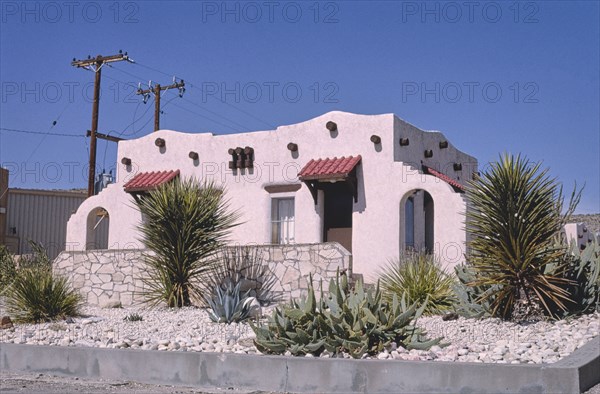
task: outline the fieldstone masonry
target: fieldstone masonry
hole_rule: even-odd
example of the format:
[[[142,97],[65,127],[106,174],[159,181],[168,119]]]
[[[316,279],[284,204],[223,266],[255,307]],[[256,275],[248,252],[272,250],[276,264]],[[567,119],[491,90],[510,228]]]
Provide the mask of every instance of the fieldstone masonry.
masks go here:
[[[112,302],[120,302],[124,306],[131,305],[142,301],[144,266],[143,262],[144,254],[151,253],[147,250],[133,249],[129,250],[108,250],[64,251],[54,260],[54,272],[67,276],[74,288],[80,291],[88,304],[102,306]],[[331,278],[335,278],[337,271],[346,271],[350,277],[352,273],[352,255],[337,242],[329,243],[285,245],[259,245],[260,253],[277,279],[273,292],[282,296],[284,300],[298,297],[306,292],[310,273],[315,283],[322,281],[327,284]]]

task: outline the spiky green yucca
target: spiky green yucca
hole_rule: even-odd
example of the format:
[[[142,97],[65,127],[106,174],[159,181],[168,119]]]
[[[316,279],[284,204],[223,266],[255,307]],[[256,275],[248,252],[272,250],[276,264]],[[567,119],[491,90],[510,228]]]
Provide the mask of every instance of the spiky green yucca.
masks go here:
[[[211,182],[200,183],[193,179],[181,180],[177,179],[172,182],[166,183],[139,200],[138,205],[145,219],[139,228],[142,234],[144,244],[155,254],[146,256],[147,270],[143,279],[145,287],[144,294],[147,302],[154,305],[164,302],[170,307],[181,307],[191,305],[193,299],[202,300],[203,285],[215,267],[215,255],[239,217],[238,213],[230,213],[224,197],[224,191]]]
[[[390,261],[379,270],[379,278],[383,295],[387,302],[391,302],[395,294],[400,299],[404,296],[409,304],[415,302],[420,306],[428,300],[424,312],[427,315],[440,314],[452,309],[453,302],[455,298],[453,290],[454,278],[443,270],[433,255],[413,252],[407,252],[395,261]]]
[[[485,293],[484,298],[491,301],[491,314],[507,319],[511,318],[517,299],[529,305],[541,305],[549,315],[553,315],[548,301],[564,310],[570,301],[568,292],[564,289],[565,279],[559,274],[545,274],[547,265],[562,261],[566,248],[557,245],[556,238],[568,217],[573,213],[582,193],[573,192],[565,214],[561,214],[563,207],[562,189],[555,179],[549,178],[547,169],[541,170],[540,165],[529,162],[526,158],[507,154],[501,156],[499,161],[491,164],[489,170],[471,182],[467,190],[467,196],[471,205],[466,216],[466,225],[470,238],[468,259],[477,273],[477,278],[471,285],[478,286],[493,286],[496,290]]]

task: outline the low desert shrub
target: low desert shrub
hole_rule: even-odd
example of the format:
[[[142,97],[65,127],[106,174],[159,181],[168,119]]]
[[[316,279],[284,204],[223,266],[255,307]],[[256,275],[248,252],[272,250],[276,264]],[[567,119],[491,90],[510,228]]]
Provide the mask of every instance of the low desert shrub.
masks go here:
[[[66,278],[53,273],[51,262],[42,246],[30,241],[33,253],[22,257],[17,261],[16,257],[5,250],[1,252],[3,281],[8,281],[2,285],[7,312],[16,322],[31,323],[44,322],[79,315],[79,311],[82,301],[81,295],[71,287]]]
[[[82,296],[69,285],[67,278],[55,275],[51,270],[45,267],[36,267],[20,269],[7,291],[6,298],[6,308],[10,316],[17,322],[36,323],[49,321],[79,315],[79,310],[82,300]]]
[[[433,255],[414,252],[406,252],[397,260],[388,262],[379,272],[379,278],[384,298],[390,303],[395,295],[399,300],[404,296],[408,303],[416,302],[418,306],[425,305],[424,314],[428,315],[441,314],[452,309],[455,298],[453,290],[454,280],[453,276],[445,272]]]
[[[390,346],[393,341],[399,346],[409,349],[427,349],[439,343],[441,339],[427,340],[425,331],[415,326],[416,321],[425,308],[425,304],[419,308],[414,304],[408,308],[404,299],[399,302],[396,296],[391,303],[384,301],[378,284],[374,291],[364,289],[363,285],[359,280],[353,289],[349,288],[346,276],[342,274],[341,281],[339,276],[330,282],[328,294],[320,293],[321,297],[317,301],[311,277],[307,296],[293,301],[288,305],[276,308],[267,324],[251,325],[256,335],[255,344],[260,351],[266,353],[281,354],[288,351],[297,356],[312,354],[317,356],[326,350],[333,354],[348,353],[354,358],[377,354]]]
[[[123,318],[124,321],[129,322],[134,322],[143,321],[143,317],[137,313],[131,313]]]
[[[247,297],[255,297],[261,305],[266,305],[280,300],[280,297],[271,291],[278,280],[263,258],[262,253],[259,248],[251,246],[235,246],[233,247],[225,247],[219,252],[214,270],[208,278],[208,283],[207,287],[212,297],[216,296],[218,287],[225,292],[228,288],[230,293],[239,285],[240,293],[244,293]]]
[[[5,245],[0,245],[0,298],[4,295],[9,286],[13,281],[17,271],[16,264],[14,257],[8,250]]]

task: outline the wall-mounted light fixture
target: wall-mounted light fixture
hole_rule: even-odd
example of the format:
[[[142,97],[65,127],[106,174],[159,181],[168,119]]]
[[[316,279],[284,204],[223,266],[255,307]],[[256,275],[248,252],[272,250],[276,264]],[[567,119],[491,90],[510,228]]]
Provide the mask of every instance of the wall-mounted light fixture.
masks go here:
[[[131,159],[127,157],[123,157],[121,160],[121,162],[123,165],[130,166],[132,162],[131,163]]]
[[[431,150],[425,150],[424,153],[425,158],[429,158],[433,157],[433,151]]]
[[[333,132],[337,130],[337,125],[336,123],[332,121],[328,121],[326,124],[326,128],[331,132]]]
[[[298,151],[298,144],[291,142],[287,144],[287,149],[291,151],[291,152],[295,152]]]
[[[369,140],[375,144],[380,144],[381,142],[381,137],[377,135],[373,135],[369,138],[371,139]]]
[[[155,145],[158,147],[165,147],[166,143],[164,139],[162,138],[157,138],[155,141]]]
[[[454,163],[453,166],[454,171],[462,171],[462,164],[460,163]]]
[[[400,146],[408,146],[409,144],[409,139],[407,138],[401,138],[399,142],[400,144]]]
[[[199,154],[198,153],[194,151],[190,151],[188,157],[189,155],[189,158],[195,161],[198,160],[199,156]]]
[[[439,143],[439,147],[440,149],[444,149],[448,148],[448,141],[444,140],[445,141],[440,141]]]

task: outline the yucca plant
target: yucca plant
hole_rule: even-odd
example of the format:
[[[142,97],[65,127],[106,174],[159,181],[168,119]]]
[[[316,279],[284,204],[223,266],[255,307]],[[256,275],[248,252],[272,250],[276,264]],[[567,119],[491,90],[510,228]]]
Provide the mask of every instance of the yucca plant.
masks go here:
[[[400,258],[394,261],[390,261],[379,270],[379,278],[384,299],[391,302],[395,294],[400,300],[404,296],[408,303],[416,302],[419,307],[427,301],[424,314],[428,315],[441,314],[452,309],[455,298],[453,290],[454,278],[443,270],[434,255],[415,252],[405,252]]]
[[[164,302],[170,307],[190,306],[193,300],[203,301],[203,289],[215,267],[217,251],[221,248],[231,228],[235,226],[239,215],[228,211],[228,205],[224,198],[224,191],[211,182],[200,183],[193,179],[181,180],[178,179],[160,186],[138,200],[138,206],[145,219],[139,227],[143,237],[143,242],[147,248],[155,253],[145,256],[146,271],[143,279],[145,300],[153,306]]]
[[[550,315],[554,315],[550,303],[565,311],[570,300],[568,291],[563,288],[568,281],[560,273],[564,267],[558,266],[552,274],[545,271],[547,266],[562,261],[566,248],[555,242],[565,222],[573,212],[581,196],[581,191],[574,190],[563,216],[562,212],[564,200],[561,188],[555,179],[549,177],[547,169],[540,169],[540,164],[532,163],[523,157],[505,154],[484,173],[470,182],[467,192],[470,207],[466,216],[466,227],[470,236],[468,260],[478,275],[471,286],[494,286],[493,291],[485,293],[479,301],[489,300],[492,315],[511,319],[516,303],[541,307]]]

